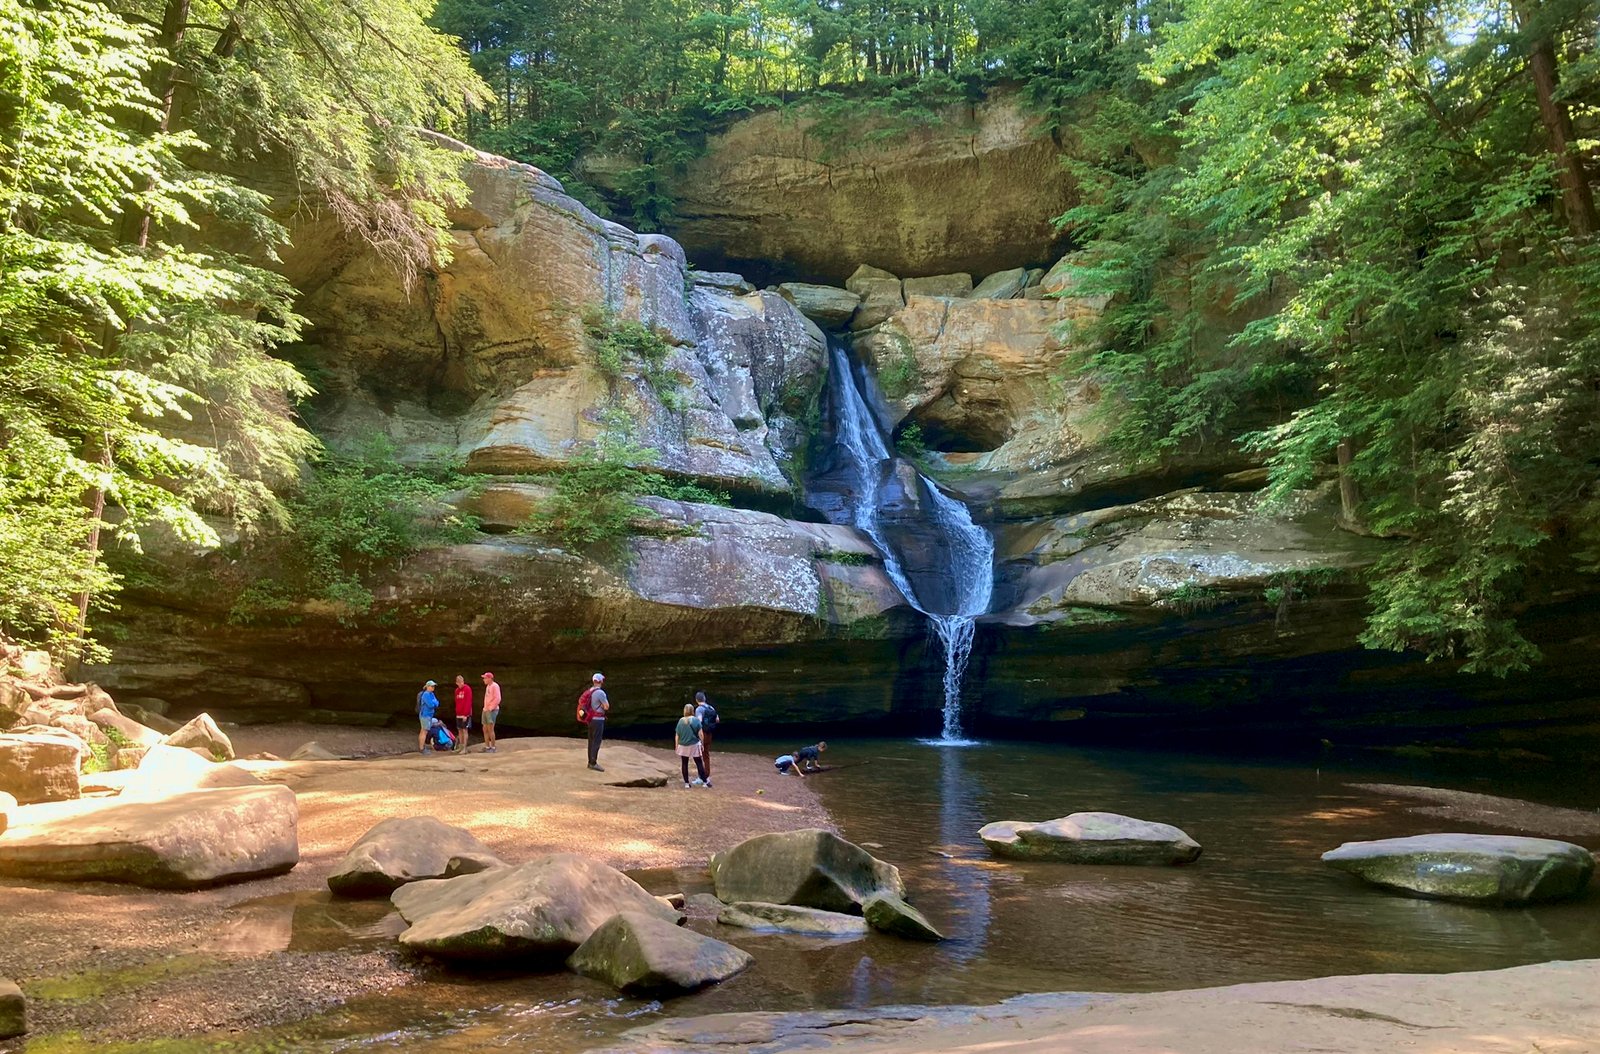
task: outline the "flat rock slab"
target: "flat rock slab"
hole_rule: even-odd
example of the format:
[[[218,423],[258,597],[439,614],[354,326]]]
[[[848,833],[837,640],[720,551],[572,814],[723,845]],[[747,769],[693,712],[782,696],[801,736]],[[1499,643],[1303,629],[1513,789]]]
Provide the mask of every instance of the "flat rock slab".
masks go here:
[[[157,888],[193,888],[286,872],[298,863],[297,802],[294,792],[282,786],[193,790],[158,799],[129,800],[113,799],[41,804],[18,808],[12,815],[13,825],[0,840],[0,875],[53,880],[92,880],[122,882]]]
[[[346,897],[386,897],[410,882],[476,873],[507,866],[467,830],[447,825],[433,817],[420,816],[385,819],[366,832],[353,846],[326,881],[333,892]]]
[[[0,977],[0,1039],[8,1039],[27,1033],[26,1006],[23,994],[18,986],[11,980]]]
[[[1190,863],[1201,855],[1202,847],[1178,827],[1105,812],[1082,812],[1044,822],[1002,821],[986,825],[977,833],[996,856],[1029,860],[1049,860],[1088,864],[1171,865]]]
[[[607,919],[569,958],[566,965],[577,973],[606,982],[625,994],[677,994],[692,991],[735,975],[753,962],[752,956],[736,947],[681,927],[657,915],[626,911]]]
[[[920,912],[898,896],[880,892],[867,899],[863,906],[863,912],[866,922],[874,929],[892,935],[915,940],[940,941],[945,937]]]
[[[590,857],[564,852],[540,858],[519,866],[446,879],[418,881],[402,886],[391,895],[392,902],[410,926],[398,939],[405,948],[445,958],[484,961],[531,959],[558,961],[570,955],[606,920],[622,911],[635,911],[676,923],[678,915],[625,875]]]
[[[209,760],[191,749],[159,744],[146,749],[137,766],[122,784],[121,793],[126,797],[159,798],[189,790],[214,788],[264,786],[263,782],[252,773],[232,763]]]
[[[866,898],[883,891],[902,896],[905,889],[897,868],[873,857],[869,852],[824,829],[806,829],[755,836],[713,857],[710,868],[717,896],[727,903],[750,901],[777,904],[795,904],[824,910],[857,914]]]
[[[0,735],[0,790],[10,794],[23,804],[74,799],[79,796],[79,772],[82,749],[81,741],[67,733],[51,734],[42,732]]]
[[[741,902],[724,907],[717,916],[719,924],[743,928],[820,936],[862,936],[868,932],[867,919],[853,915],[793,905],[752,902]]]
[[[1539,838],[1451,833],[1438,833],[1391,839],[1347,843],[1322,855],[1323,862],[1377,885],[1417,896],[1496,905],[1514,905],[1572,897],[1583,891],[1595,869],[1595,856],[1583,847],[1567,842]]]

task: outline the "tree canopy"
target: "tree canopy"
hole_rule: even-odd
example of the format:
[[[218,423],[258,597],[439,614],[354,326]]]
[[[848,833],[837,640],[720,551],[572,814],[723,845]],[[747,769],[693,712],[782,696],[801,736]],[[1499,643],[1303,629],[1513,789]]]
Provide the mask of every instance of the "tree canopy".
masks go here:
[[[310,389],[299,373],[272,352],[300,330],[289,285],[269,268],[284,234],[270,198],[233,175],[281,163],[305,189],[301,200],[333,212],[407,271],[433,259],[444,202],[461,191],[456,160],[415,133],[423,125],[448,125],[479,97],[479,84],[452,43],[424,23],[424,6],[347,0],[218,3],[170,0],[163,6],[76,0],[0,0],[0,375],[0,631],[73,653],[83,646],[88,605],[109,598],[117,581],[98,556],[105,543],[137,548],[142,533],[159,525],[184,543],[214,544],[220,529],[249,532],[283,520],[280,497],[317,445],[291,412]]]

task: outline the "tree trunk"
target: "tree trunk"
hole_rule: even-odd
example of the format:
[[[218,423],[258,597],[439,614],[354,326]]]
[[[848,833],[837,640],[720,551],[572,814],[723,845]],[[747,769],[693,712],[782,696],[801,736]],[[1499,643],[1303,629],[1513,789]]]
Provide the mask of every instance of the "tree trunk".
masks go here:
[[[1555,156],[1564,209],[1569,227],[1574,235],[1584,237],[1594,234],[1600,227],[1593,195],[1581,156],[1574,149],[1571,119],[1566,107],[1558,98],[1559,75],[1553,41],[1548,32],[1540,28],[1530,45],[1529,66],[1550,151]],[[1525,27],[1532,25],[1534,8],[1529,5],[1519,5],[1519,14]]]
[[[1360,532],[1363,528],[1358,513],[1360,499],[1358,487],[1350,472],[1354,451],[1353,443],[1347,439],[1338,444],[1336,451],[1341,508],[1340,524],[1348,529]]]

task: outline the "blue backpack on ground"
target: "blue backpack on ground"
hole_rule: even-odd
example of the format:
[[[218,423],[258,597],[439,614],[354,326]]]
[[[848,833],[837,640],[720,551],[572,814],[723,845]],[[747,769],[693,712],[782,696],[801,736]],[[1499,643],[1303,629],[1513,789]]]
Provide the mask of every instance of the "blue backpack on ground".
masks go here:
[[[430,727],[427,742],[437,750],[454,750],[456,743],[455,738],[439,719],[434,718]]]

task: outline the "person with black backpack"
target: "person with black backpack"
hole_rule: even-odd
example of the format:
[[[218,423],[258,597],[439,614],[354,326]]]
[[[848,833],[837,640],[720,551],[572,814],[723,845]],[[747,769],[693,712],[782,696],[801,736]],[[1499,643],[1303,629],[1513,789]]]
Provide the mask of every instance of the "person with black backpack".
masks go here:
[[[701,751],[704,767],[704,787],[711,787],[711,746],[714,732],[720,720],[716,709],[707,699],[706,694],[702,691],[697,691],[694,697],[695,701],[694,716],[699,722]]]

